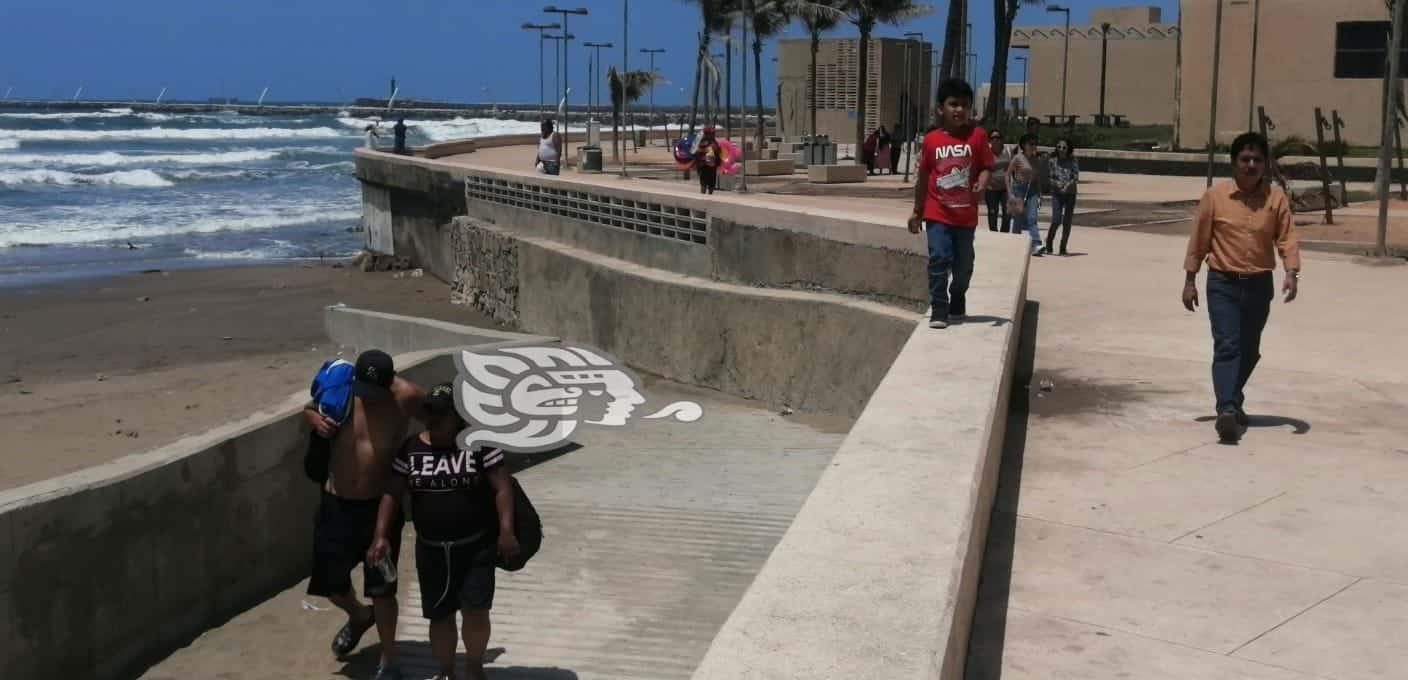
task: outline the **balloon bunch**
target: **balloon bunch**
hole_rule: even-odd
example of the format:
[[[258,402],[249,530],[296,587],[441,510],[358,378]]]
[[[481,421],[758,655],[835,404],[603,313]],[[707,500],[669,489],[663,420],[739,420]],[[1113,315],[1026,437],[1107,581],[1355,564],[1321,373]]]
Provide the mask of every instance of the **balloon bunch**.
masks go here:
[[[720,159],[719,170],[722,174],[729,175],[737,173],[740,167],[737,161],[742,155],[737,146],[727,139],[717,139],[716,141],[719,147]]]

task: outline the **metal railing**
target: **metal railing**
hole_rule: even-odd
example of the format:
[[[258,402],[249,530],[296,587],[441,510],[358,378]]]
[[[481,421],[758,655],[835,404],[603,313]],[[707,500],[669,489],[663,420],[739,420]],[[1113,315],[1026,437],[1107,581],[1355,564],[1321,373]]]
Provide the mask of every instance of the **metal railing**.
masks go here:
[[[656,237],[702,245],[707,244],[707,213],[701,210],[649,201],[642,201],[588,191],[559,188],[486,176],[467,175],[465,179],[466,197],[471,200],[485,201],[631,231]]]

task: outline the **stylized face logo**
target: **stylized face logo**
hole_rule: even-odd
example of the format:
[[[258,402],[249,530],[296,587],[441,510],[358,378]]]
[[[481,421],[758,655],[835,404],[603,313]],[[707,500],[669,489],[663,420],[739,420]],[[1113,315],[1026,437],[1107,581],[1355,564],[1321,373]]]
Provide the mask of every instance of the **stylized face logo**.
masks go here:
[[[516,452],[537,452],[551,450],[567,442],[579,423],[619,427],[627,424],[636,406],[647,402],[637,387],[638,381],[629,370],[597,350],[568,344],[541,346],[528,345],[462,351],[454,358],[460,373],[455,383],[456,405],[470,426],[460,434],[459,445],[467,450],[488,444]],[[645,418],[673,417],[682,422],[692,422],[702,416],[702,408],[694,402],[676,402]]]

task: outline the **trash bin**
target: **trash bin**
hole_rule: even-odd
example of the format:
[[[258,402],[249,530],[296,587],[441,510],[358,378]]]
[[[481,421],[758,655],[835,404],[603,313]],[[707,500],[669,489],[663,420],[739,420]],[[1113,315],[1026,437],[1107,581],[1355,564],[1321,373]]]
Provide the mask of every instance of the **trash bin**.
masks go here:
[[[579,148],[580,162],[579,166],[583,172],[601,172],[603,169],[603,156],[601,147],[585,146]]]

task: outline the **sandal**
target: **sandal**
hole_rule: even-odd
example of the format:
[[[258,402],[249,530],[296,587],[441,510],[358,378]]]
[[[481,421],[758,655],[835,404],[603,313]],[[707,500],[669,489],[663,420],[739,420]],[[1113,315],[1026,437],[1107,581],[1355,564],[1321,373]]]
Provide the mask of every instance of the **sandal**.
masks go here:
[[[339,630],[332,644],[332,651],[339,657],[346,655],[356,648],[364,633],[375,625],[375,615],[373,607],[367,606],[368,614],[367,621],[361,626],[350,620]]]

